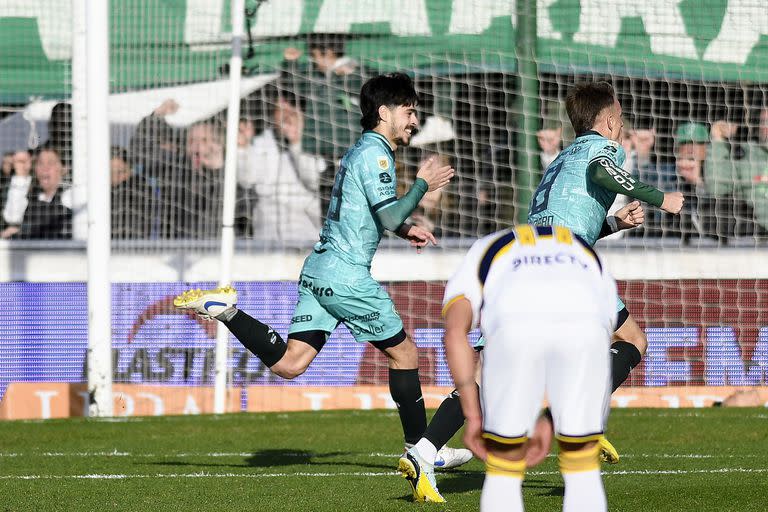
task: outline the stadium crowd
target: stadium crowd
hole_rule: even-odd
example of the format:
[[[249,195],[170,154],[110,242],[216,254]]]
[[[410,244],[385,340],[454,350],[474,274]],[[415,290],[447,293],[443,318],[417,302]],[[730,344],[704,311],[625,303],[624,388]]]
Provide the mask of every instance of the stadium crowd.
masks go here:
[[[278,80],[242,99],[238,139],[236,236],[279,246],[289,243],[308,244],[316,239],[331,193],[331,184],[342,155],[360,134],[358,100],[360,85],[372,72],[346,54],[344,38],[315,34],[308,37],[306,59],[298,48],[286,48]],[[681,190],[686,199],[684,212],[678,217],[652,211],[641,228],[612,237],[679,240],[691,244],[704,240],[723,245],[734,240],[768,240],[768,106],[747,109],[740,124],[711,113],[673,117],[662,123],[643,109],[628,108],[623,144],[627,157],[622,169],[631,175],[663,191]],[[127,147],[111,148],[112,238],[118,240],[216,239],[220,233],[223,186],[225,112],[178,130],[164,119],[180,107],[171,97],[138,124]],[[409,221],[434,231],[438,236],[474,238],[511,224],[520,206],[514,186],[516,149],[514,128],[497,129],[487,138],[484,116],[465,110],[472,93],[457,87],[455,117],[450,123],[437,112],[435,93],[428,82],[420,82],[426,121],[410,147],[397,157],[398,179],[401,192],[411,184],[419,164],[432,154],[457,168],[456,181],[446,190],[426,195]],[[64,239],[72,237],[72,188],[71,107],[60,102],[50,116],[47,141],[35,148],[17,148],[4,154],[0,179],[0,237],[7,239]],[[572,141],[572,129],[557,109],[558,97],[543,100],[541,128],[537,133],[541,171]],[[627,203],[620,195],[612,212]],[[658,140],[670,141],[660,150]]]

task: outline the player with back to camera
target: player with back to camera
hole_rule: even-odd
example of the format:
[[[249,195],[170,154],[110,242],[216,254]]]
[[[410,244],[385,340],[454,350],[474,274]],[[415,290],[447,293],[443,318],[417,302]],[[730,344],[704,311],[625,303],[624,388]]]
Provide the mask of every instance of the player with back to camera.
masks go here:
[[[621,168],[626,155],[620,142],[623,128],[622,109],[613,87],[608,82],[587,82],[574,85],[566,96],[566,110],[576,135],[574,142],[563,150],[547,168],[531,202],[528,218],[529,224],[547,226],[552,225],[568,227],[591,246],[600,238],[617,231],[636,227],[642,224],[644,217],[641,200],[672,214],[679,214],[684,200],[681,192],[665,193],[634,178]],[[617,319],[611,347],[612,391],[616,390],[628,377],[630,372],[640,361],[647,348],[647,340],[644,332],[629,313],[624,303],[617,298]],[[635,200],[621,209],[613,216],[606,216],[617,194],[623,194]],[[618,453],[603,436],[600,440],[603,458],[609,462],[618,462]]]
[[[464,437],[464,444],[487,463],[480,505],[483,512],[520,512],[524,511],[521,488],[526,466],[526,454],[545,392],[549,403],[560,448],[558,461],[565,483],[563,510],[599,512],[608,510],[600,473],[598,439],[604,431],[610,397],[610,366],[608,350],[616,318],[616,285],[589,244],[566,227],[521,225],[482,238],[471,247],[459,268],[446,285],[443,306],[446,330],[444,340],[448,362],[467,422]],[[482,384],[478,390],[475,380],[475,358],[466,333],[480,324],[486,340],[482,362]]]
[[[600,238],[619,230],[635,228],[643,223],[644,211],[639,201],[645,201],[673,214],[680,213],[684,199],[680,192],[664,193],[635,179],[621,168],[625,158],[625,153],[620,143],[623,125],[621,107],[611,85],[605,82],[579,84],[573,87],[566,98],[566,109],[577,136],[573,144],[563,149],[548,167],[532,199],[528,221],[532,224],[547,225],[555,224],[569,227],[592,245]],[[639,362],[647,346],[645,334],[628,312],[623,302],[617,299],[618,318],[613,343],[610,349],[612,356],[612,390],[617,389],[627,378],[630,372]],[[547,455],[552,432],[551,418],[544,414],[537,424],[537,434],[527,452],[527,460],[530,465],[537,465]],[[614,464],[619,461],[619,454],[604,436],[599,439],[601,447],[601,459]],[[635,199],[608,218],[607,211],[619,192]],[[441,421],[445,431],[441,438],[447,440],[460,429],[462,421]],[[478,351],[483,349],[484,337],[475,345]],[[440,408],[449,408],[449,399],[442,403]],[[451,397],[458,400],[459,392],[455,389]],[[423,439],[417,443],[417,447],[424,443]]]
[[[318,242],[305,260],[299,279],[299,298],[293,314],[287,341],[267,325],[236,308],[238,292],[230,286],[207,290],[188,290],[174,299],[174,306],[223,322],[241,343],[277,375],[286,379],[292,379],[302,374],[324,346],[331,332],[341,323],[345,324],[358,342],[369,342],[388,357],[390,393],[397,404],[407,449],[420,439],[426,428],[426,415],[418,373],[418,358],[416,345],[408,335],[389,295],[371,275],[370,266],[384,230],[392,231],[418,249],[438,242],[430,231],[404,223],[426,192],[447,186],[454,174],[454,169],[430,158],[418,171],[416,180],[408,192],[397,198],[394,153],[399,146],[407,146],[420,125],[416,112],[418,97],[411,79],[401,72],[373,77],[362,86],[360,99],[362,135],[344,156],[337,171],[326,218]]]

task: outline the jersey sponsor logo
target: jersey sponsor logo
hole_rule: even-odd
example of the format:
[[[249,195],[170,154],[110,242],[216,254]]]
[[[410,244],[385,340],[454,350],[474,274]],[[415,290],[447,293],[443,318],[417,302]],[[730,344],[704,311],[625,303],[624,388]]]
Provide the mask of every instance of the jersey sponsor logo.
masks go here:
[[[295,316],[291,318],[291,324],[300,323],[302,323],[312,321],[313,317],[312,315],[298,315],[300,316]]]
[[[343,321],[348,322],[353,322],[357,321],[368,322],[380,319],[380,314],[377,310],[377,312],[373,312],[363,315],[355,315],[343,318]]]
[[[597,163],[604,167],[605,169],[618,184],[625,190],[630,191],[634,189],[634,183],[636,183],[635,179],[631,177],[630,173],[615,165],[609,158],[602,157],[597,159]]]
[[[382,170],[388,170],[389,168],[389,161],[387,157],[383,156],[379,156],[377,159],[378,165]],[[381,174],[380,177],[381,179]]]
[[[357,325],[347,325],[348,329],[352,332],[353,335],[369,334],[374,335],[382,334],[385,330],[384,326],[378,325],[359,326]]]
[[[379,181],[382,183],[387,184],[392,182],[392,177],[388,172],[384,172],[379,174]]]
[[[568,264],[576,265],[586,270],[590,267],[573,255],[565,253],[557,253],[553,255],[551,254],[538,256],[538,255],[515,257],[512,261],[513,271],[517,271],[520,267],[525,266],[559,265]]]
[[[320,287],[316,286],[310,281],[302,279],[301,286],[309,290],[316,296],[321,296],[330,297],[334,295],[334,293],[331,287]]]

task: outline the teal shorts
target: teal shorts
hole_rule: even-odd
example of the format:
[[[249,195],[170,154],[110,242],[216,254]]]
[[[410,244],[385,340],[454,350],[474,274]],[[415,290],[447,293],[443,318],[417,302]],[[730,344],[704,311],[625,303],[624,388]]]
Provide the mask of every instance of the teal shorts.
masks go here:
[[[358,342],[370,342],[383,341],[398,335],[403,329],[403,324],[391,298],[378,282],[369,276],[358,281],[354,285],[342,284],[302,274],[299,279],[299,297],[290,325],[289,336],[294,333],[317,330],[331,333],[340,323],[344,323]]]
[[[617,296],[617,302],[616,311],[619,312],[623,310],[626,307],[624,302]]]

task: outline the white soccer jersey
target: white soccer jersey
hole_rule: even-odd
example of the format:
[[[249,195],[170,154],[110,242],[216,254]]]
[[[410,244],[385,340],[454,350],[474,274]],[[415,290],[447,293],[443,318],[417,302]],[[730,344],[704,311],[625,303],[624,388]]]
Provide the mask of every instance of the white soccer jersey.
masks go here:
[[[564,227],[536,227],[523,225],[482,238],[474,244],[457,272],[445,286],[444,311],[454,301],[465,297],[472,306],[474,328],[479,324],[486,339],[484,353],[481,391],[484,437],[511,444],[525,441],[532,430],[545,393],[550,405],[558,438],[583,443],[602,434],[605,424],[604,411],[610,396],[610,340],[616,318],[616,285],[597,255],[587,243]]]
[[[483,333],[487,335],[485,317],[494,316],[494,312],[510,311],[549,315],[543,311],[559,311],[571,315],[586,315],[602,317],[605,321],[616,322],[616,283],[604,267],[596,252],[582,239],[563,227],[536,227],[521,225],[480,238],[473,244],[456,272],[446,284],[443,302],[443,312],[455,300],[466,298],[472,306],[473,317],[472,328],[477,327],[483,317]],[[590,300],[579,302],[566,292],[574,287],[587,289]],[[514,309],[489,299],[509,294],[515,305]]]

